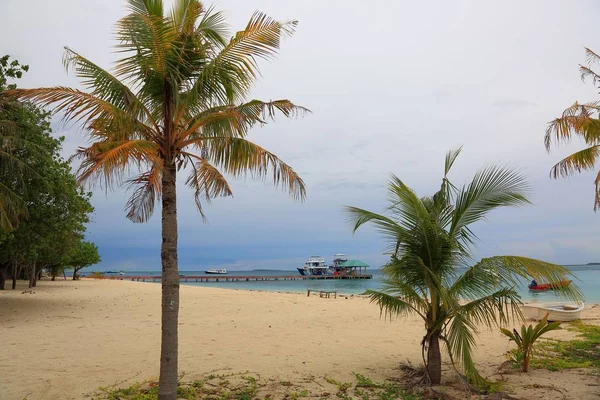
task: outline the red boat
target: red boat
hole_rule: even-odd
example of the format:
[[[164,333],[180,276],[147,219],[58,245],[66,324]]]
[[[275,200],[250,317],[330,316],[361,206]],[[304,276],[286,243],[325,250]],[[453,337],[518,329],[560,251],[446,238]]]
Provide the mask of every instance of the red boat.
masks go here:
[[[567,287],[571,284],[572,280],[564,280],[556,282],[541,284],[534,285],[530,285],[528,286],[529,290],[534,291],[540,291],[555,290]]]

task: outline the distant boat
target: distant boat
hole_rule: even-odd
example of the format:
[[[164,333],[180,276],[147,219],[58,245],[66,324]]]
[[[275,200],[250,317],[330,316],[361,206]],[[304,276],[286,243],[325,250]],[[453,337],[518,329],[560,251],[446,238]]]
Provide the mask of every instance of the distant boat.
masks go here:
[[[123,271],[119,271],[119,275],[123,276],[124,274],[125,276],[125,272]]]
[[[228,274],[227,270],[225,269],[210,269],[203,272],[206,274]]]
[[[527,318],[538,320],[543,319],[547,314],[549,321],[569,322],[581,318],[581,314],[585,307],[583,301],[575,304],[562,302],[553,302],[555,303],[537,304],[527,304],[522,306],[523,315]]]
[[[300,274],[304,276],[312,276],[327,275],[329,268],[325,263],[325,259],[320,256],[310,256],[306,261],[304,266],[297,269]]]
[[[529,285],[528,287],[530,291],[541,291],[556,290],[567,287],[571,284],[572,280],[563,280],[557,282],[541,284],[533,285]]]

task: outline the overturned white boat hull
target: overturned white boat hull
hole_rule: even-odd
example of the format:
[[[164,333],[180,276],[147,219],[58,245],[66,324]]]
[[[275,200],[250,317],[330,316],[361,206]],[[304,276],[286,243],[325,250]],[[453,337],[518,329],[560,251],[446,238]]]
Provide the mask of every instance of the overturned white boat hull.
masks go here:
[[[542,320],[548,313],[548,320],[551,321],[567,322],[582,318],[581,314],[585,307],[583,302],[574,303],[572,302],[553,302],[555,303],[533,304],[526,304],[522,306],[522,311],[525,318],[537,320]]]

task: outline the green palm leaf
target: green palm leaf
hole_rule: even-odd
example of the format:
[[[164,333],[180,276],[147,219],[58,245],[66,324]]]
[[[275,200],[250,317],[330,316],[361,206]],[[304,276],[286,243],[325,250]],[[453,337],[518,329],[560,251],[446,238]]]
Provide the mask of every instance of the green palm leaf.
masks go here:
[[[522,174],[505,167],[488,167],[476,173],[472,181],[460,188],[451,184],[448,175],[460,152],[460,148],[447,154],[441,187],[433,196],[420,198],[396,176],[392,175],[388,188],[388,205],[385,215],[355,207],[344,207],[349,223],[354,232],[366,223],[372,225],[390,245],[390,259],[382,269],[384,286],[382,291],[367,291],[371,301],[377,303],[384,317],[405,317],[411,314],[419,314],[424,321],[425,333],[422,344],[428,379],[432,384],[439,384],[441,377],[441,356],[439,350],[439,341],[444,342],[454,365],[461,368],[469,382],[479,384],[485,381],[477,371],[473,358],[477,335],[481,326],[488,327],[503,325],[523,317],[520,310],[521,300],[515,288],[524,285],[524,279],[534,278],[541,281],[556,282],[571,277],[570,271],[564,267],[524,257],[514,256],[500,256],[485,258],[461,272],[461,267],[472,260],[471,248],[475,238],[471,225],[484,219],[492,211],[500,207],[513,206],[529,203],[526,197],[528,186]],[[564,296],[575,299],[582,295],[576,285],[572,285],[559,292]]]

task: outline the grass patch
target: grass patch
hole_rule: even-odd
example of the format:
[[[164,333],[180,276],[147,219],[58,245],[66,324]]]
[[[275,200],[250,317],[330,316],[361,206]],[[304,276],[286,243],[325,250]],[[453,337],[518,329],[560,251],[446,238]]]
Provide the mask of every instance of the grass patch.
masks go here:
[[[600,326],[586,324],[580,321],[576,321],[564,326],[567,330],[577,332],[577,337],[571,340],[567,340],[545,339],[538,344],[534,356],[531,361],[531,366],[535,368],[542,368],[554,371],[576,368],[600,368]]]
[[[301,384],[286,381],[264,380],[257,376],[246,373],[242,374],[216,375],[212,374],[201,379],[189,382],[180,381],[177,391],[177,399],[196,400],[204,399],[221,400],[238,400],[273,399],[295,400],[309,397],[313,398],[334,400],[338,399],[349,400],[421,400],[420,396],[407,393],[405,389],[391,382],[377,382],[363,375],[357,373],[353,374],[356,382],[343,382],[324,376],[324,381],[335,387],[335,391],[327,390],[324,385],[313,380],[321,389],[305,387]],[[125,388],[105,387],[101,388],[90,397],[94,400],[156,400],[158,396],[158,384],[156,380],[152,380],[141,383],[137,383]]]

